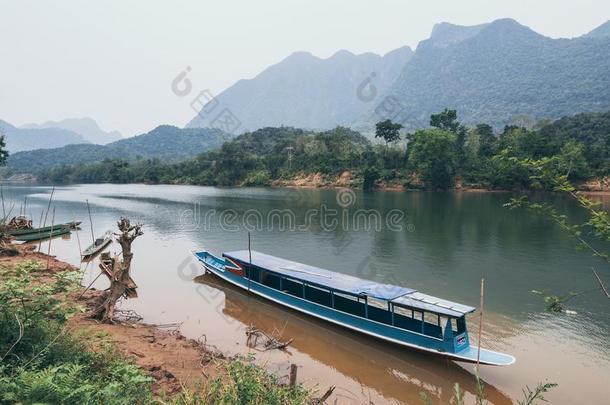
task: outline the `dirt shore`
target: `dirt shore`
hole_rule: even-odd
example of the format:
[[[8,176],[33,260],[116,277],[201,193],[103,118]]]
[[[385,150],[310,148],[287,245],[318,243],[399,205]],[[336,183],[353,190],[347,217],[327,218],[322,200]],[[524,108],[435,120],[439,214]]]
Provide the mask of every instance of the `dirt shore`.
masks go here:
[[[181,390],[182,386],[195,390],[207,381],[222,372],[223,364],[227,359],[224,354],[205,344],[205,340],[188,339],[181,335],[176,327],[167,329],[168,324],[163,327],[128,320],[110,324],[103,324],[87,317],[84,313],[70,319],[67,326],[72,332],[85,336],[93,349],[102,342],[112,342],[116,348],[126,356],[130,358],[155,380],[153,387],[156,392],[163,391],[171,395]],[[31,260],[39,262],[45,269],[46,275],[66,271],[79,271],[76,267],[40,252],[35,251],[35,245],[14,245],[18,252],[16,256],[0,256],[0,265],[8,266]],[[91,289],[83,293],[84,288],[73,296],[85,307],[90,308],[96,305],[102,295],[102,291]]]

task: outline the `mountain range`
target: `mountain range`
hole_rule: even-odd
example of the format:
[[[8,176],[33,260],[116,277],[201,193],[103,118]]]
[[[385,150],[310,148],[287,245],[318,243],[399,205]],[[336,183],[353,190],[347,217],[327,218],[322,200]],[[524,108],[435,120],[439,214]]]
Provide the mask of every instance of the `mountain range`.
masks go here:
[[[324,60],[305,52],[295,53],[251,79],[239,81],[218,95],[215,100],[242,123],[234,132],[240,133],[267,126],[293,126],[310,129],[326,129],[346,124],[369,134],[378,120],[388,118],[401,122],[409,129],[427,126],[430,115],[446,108],[457,109],[462,123],[473,124],[484,122],[499,127],[510,123],[517,117],[527,116],[534,120],[544,118],[553,119],[580,112],[603,111],[610,108],[610,21],[580,37],[572,39],[554,39],[541,35],[511,19],[501,19],[485,24],[464,27],[443,22],[435,26],[429,39],[420,42],[414,53],[406,46],[382,56],[369,53],[357,55],[342,50]],[[213,126],[214,116],[205,114],[205,109],[188,123],[187,127]]]
[[[119,131],[105,131],[101,129],[96,121],[90,118],[70,118],[59,121],[48,121],[42,124],[28,124],[20,127],[22,128],[37,129],[58,128],[68,130],[81,135],[87,142],[95,144],[106,144],[123,139],[123,137]]]
[[[10,153],[39,149],[59,148],[67,145],[88,143],[101,145],[123,139],[122,135],[117,131],[106,132],[101,129],[95,120],[88,118],[81,118],[79,119],[65,119],[61,121],[51,121],[41,124],[29,124],[17,127],[5,121],[0,120],[0,131],[5,137],[7,149]]]
[[[390,89],[389,95],[400,102],[400,112],[392,118],[414,127],[428,126],[430,114],[448,108],[457,109],[462,122],[469,124],[486,123],[499,127],[509,124],[515,117],[526,115],[535,120],[544,118],[553,119],[580,112],[606,111],[610,106],[610,37],[602,34],[605,29],[574,39],[552,39],[539,34],[511,19],[504,19],[474,27],[464,27],[448,24],[440,24],[435,27],[430,38],[420,43],[414,55]]]
[[[15,153],[9,156],[7,164],[9,171],[20,173],[27,172],[32,173],[44,169],[56,166],[98,162],[108,159],[135,160],[139,159],[158,158],[168,162],[182,160],[196,155],[202,152],[220,147],[230,136],[217,129],[203,129],[197,128],[183,129],[167,125],[162,125],[147,133],[113,142],[106,145],[84,144],[73,144],[51,149],[40,149]]]
[[[16,152],[37,149],[57,148],[69,144],[81,144],[87,142],[82,135],[66,129],[58,128],[18,128],[5,121],[0,120],[0,133],[4,135],[7,149],[11,154]]]
[[[380,94],[385,93],[400,73],[402,68],[412,56],[412,50],[405,46],[381,56],[371,53],[356,55],[344,50],[339,51],[327,59],[321,59],[307,52],[295,52],[277,64],[266,69],[253,79],[241,80],[217,96],[215,101],[219,107],[206,114],[205,107],[186,127],[206,127],[213,126],[218,112],[227,109],[241,122],[236,132],[253,131],[262,127],[285,125],[313,129],[321,129],[350,124],[370,108],[370,101]],[[375,87],[366,85],[371,82]]]

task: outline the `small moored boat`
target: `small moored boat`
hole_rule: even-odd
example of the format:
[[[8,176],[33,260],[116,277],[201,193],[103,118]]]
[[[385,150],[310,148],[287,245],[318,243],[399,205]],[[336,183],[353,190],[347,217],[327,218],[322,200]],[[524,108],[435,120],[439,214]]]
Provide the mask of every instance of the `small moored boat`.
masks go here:
[[[77,228],[81,223],[80,221],[71,221],[71,222],[60,224],[55,224],[55,225],[36,228],[28,228],[10,229],[6,231],[8,234],[16,237],[17,240],[23,240],[17,237],[21,235],[38,234],[47,233],[51,231],[51,230],[55,231],[64,228],[69,230]]]
[[[98,238],[82,252],[81,257],[86,258],[92,256],[100,252],[112,242],[112,237],[113,233],[110,229],[103,234],[103,235]]]
[[[71,229],[66,227],[57,227],[57,228],[46,230],[48,231],[39,231],[31,233],[25,234],[15,235],[12,237],[16,240],[25,242],[36,241],[44,239],[48,239],[63,235],[69,234],[71,231]]]
[[[205,269],[230,283],[276,303],[317,318],[405,347],[445,357],[457,361],[476,363],[478,355],[480,364],[493,365],[510,365],[516,361],[513,356],[470,345],[466,322],[466,315],[475,311],[475,308],[430,296],[406,287],[378,283],[253,251],[243,250],[224,253],[222,257],[218,257],[207,251],[192,252]]]

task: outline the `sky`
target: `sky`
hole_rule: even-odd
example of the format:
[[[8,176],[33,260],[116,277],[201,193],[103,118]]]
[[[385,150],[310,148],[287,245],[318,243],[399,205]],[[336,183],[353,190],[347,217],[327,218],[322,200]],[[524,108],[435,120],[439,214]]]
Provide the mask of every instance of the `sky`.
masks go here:
[[[462,25],[473,25],[509,17],[546,36],[570,38],[582,35],[610,19],[610,11],[607,0],[353,0],[249,0],[199,1],[116,0],[96,1],[59,0],[55,1],[0,0],[0,118],[15,125],[67,118],[92,117],[106,130],[119,130],[126,136],[141,134],[161,124],[183,126],[195,115],[189,103],[200,92],[206,90],[218,94],[238,80],[252,77],[295,51],[308,51],[319,57],[328,57],[342,48],[355,53],[372,52],[381,54],[405,45],[415,48],[418,42],[428,38],[434,24],[444,21]],[[172,81],[183,71],[193,87],[189,94],[181,96],[172,91]]]

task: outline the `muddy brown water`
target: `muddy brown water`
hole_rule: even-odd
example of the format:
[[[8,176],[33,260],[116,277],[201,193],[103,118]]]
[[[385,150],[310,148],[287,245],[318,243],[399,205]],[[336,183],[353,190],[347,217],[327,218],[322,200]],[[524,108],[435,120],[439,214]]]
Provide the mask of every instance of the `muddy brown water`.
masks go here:
[[[139,286],[139,298],[124,302],[123,307],[135,310],[150,323],[181,323],[182,332],[192,338],[200,337],[226,353],[254,353],[258,362],[285,377],[291,363],[297,364],[299,382],[322,391],[335,384],[337,404],[384,403],[421,404],[420,392],[427,391],[435,403],[448,403],[455,383],[459,383],[471,400],[476,390],[471,366],[416,353],[336,327],[253,297],[202,271],[190,256],[189,249],[206,248],[216,253],[247,248],[247,229],[251,229],[253,249],[381,282],[398,284],[469,305],[478,306],[480,277],[486,277],[486,291],[483,346],[515,355],[517,364],[504,368],[482,367],[481,373],[491,404],[510,404],[520,397],[524,385],[535,386],[538,381],[553,381],[560,385],[546,396],[552,404],[607,404],[607,384],[610,379],[610,304],[597,289],[590,268],[597,268],[608,282],[608,271],[600,261],[574,249],[574,242],[553,224],[524,210],[509,211],[503,206],[511,194],[497,193],[354,192],[346,190],[230,189],[182,186],[110,185],[79,185],[55,189],[56,223],[75,219],[83,221],[82,229],[68,238],[53,239],[50,250],[61,259],[77,264],[79,260],[79,241],[82,249],[91,241],[85,198],[90,201],[96,235],[115,228],[118,217],[124,215],[145,224],[145,234],[134,243],[133,276]],[[4,187],[6,211],[13,204],[15,213],[28,195],[26,211],[37,223],[50,195],[50,187]],[[287,351],[260,352],[246,347],[245,328],[251,325],[268,333],[280,333],[286,339],[294,339]],[[568,303],[573,314],[546,313],[542,295],[532,291],[557,294],[588,291]],[[582,220],[584,213],[569,200],[554,195],[534,195],[539,199],[555,203],[572,217]],[[85,285],[97,276],[97,262],[82,265]],[[473,344],[477,339],[477,318],[471,315],[469,328]],[[610,208],[610,196],[597,195],[606,208]],[[104,280],[94,284],[104,289]]]

